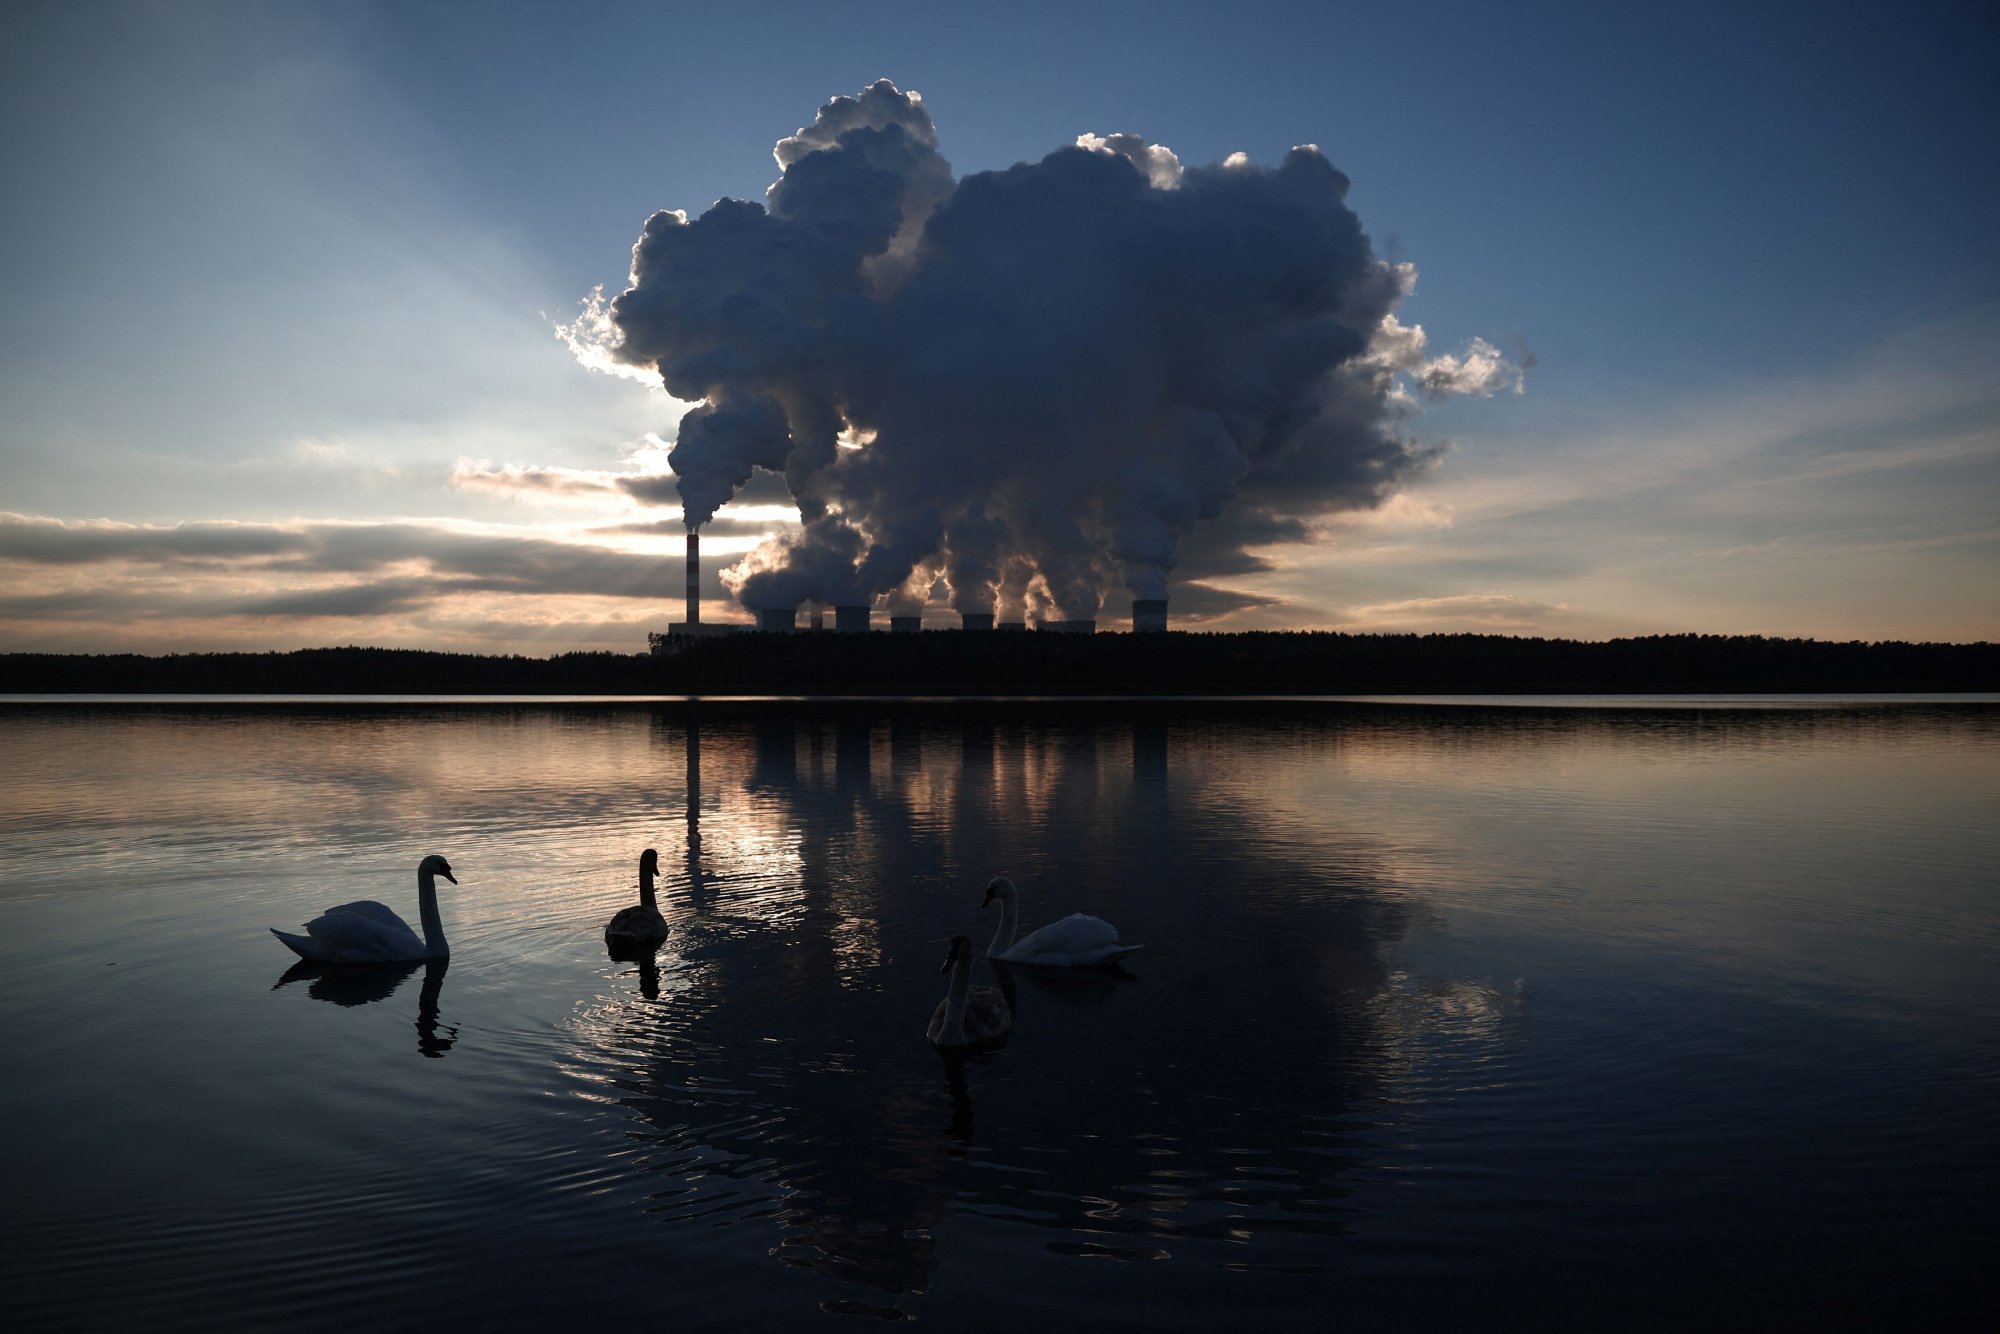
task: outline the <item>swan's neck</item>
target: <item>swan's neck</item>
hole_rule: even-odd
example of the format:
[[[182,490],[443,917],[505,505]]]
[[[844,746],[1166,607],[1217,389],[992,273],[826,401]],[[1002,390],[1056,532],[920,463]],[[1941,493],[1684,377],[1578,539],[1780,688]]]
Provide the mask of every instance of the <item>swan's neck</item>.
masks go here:
[[[966,1040],[964,1023],[971,983],[972,963],[969,955],[962,955],[952,969],[943,1022],[940,1031],[939,1042],[949,1044],[963,1044]]]
[[[654,885],[655,877],[654,873],[648,866],[642,866],[639,873],[640,905],[658,910]]]
[[[1001,897],[1001,915],[999,924],[987,951],[988,957],[996,957],[1002,954],[1015,942],[1018,926],[1018,910],[1016,896],[1009,894]]]
[[[442,926],[434,877],[430,872],[419,872],[419,908],[424,941],[428,956],[436,958],[448,957],[449,949]]]

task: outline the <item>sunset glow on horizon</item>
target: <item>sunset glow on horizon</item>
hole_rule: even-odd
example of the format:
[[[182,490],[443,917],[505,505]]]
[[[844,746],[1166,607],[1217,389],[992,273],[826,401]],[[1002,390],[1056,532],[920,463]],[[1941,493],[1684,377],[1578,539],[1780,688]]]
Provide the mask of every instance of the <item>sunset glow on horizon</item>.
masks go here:
[[[1862,6],[1748,16],[1722,6],[1664,14],[1525,16],[1447,4],[1426,25],[1421,58],[1398,17],[1275,4],[1226,21],[1197,7],[1106,10],[1149,17],[1144,58],[1073,41],[1069,8],[936,16],[920,32],[857,17],[837,30],[771,31],[754,13],[523,9],[491,24],[451,5],[22,6],[0,21],[0,257],[13,314],[1,360],[0,652],[286,650],[332,644],[542,655],[635,651],[681,616],[683,504],[667,457],[719,404],[782,403],[827,425],[826,461],[761,467],[702,529],[704,620],[749,622],[731,591],[748,571],[800,568],[810,537],[849,523],[883,550],[906,545],[928,625],[957,625],[940,546],[994,530],[1051,568],[1080,553],[1102,628],[1123,628],[1135,590],[1163,577],[1175,628],[1607,637],[1689,632],[1911,641],[2000,640],[2000,182],[1977,169],[1997,106],[1970,16],[1898,20]],[[920,149],[838,319],[811,311],[803,274],[766,290],[806,226],[863,227],[867,189],[830,176],[845,108]],[[1274,324],[1268,303],[1201,286],[1218,258],[1286,247],[1347,266]],[[632,242],[722,245],[723,227],[778,239],[715,297],[682,283],[661,306]],[[1133,315],[1155,242],[1179,305]],[[707,408],[670,395],[652,361],[710,379]],[[1044,246],[1027,222],[1045,188],[1066,214]],[[664,81],[643,52],[669,46],[701,55]],[[956,491],[915,471],[963,455]],[[708,211],[717,199],[761,200],[754,214]]]

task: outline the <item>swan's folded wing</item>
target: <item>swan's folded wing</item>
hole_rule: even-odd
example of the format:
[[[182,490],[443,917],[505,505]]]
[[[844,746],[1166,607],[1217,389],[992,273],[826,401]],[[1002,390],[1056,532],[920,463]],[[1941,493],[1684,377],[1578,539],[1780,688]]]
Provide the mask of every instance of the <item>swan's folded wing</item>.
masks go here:
[[[640,904],[620,910],[606,927],[609,933],[642,935],[659,934],[664,936],[666,929],[663,917],[656,909]]]
[[[1117,944],[1117,929],[1101,919],[1082,914],[1072,915],[1043,927],[1017,943],[1016,949],[1036,954],[1071,955],[1086,953]]]
[[[412,946],[421,947],[421,942],[405,923],[390,914],[387,921],[371,914],[347,910],[355,905],[347,905],[332,910],[305,924],[305,931],[328,951],[327,957],[334,960],[355,960],[407,958]]]
[[[406,925],[399,915],[382,903],[371,901],[358,901],[327,908],[322,916],[347,913],[376,919],[389,926],[407,929]]]
[[[989,987],[974,987],[969,994],[965,1026],[969,1034],[989,1036],[999,1034],[1011,1027],[1011,1014],[1002,993],[997,989]]]

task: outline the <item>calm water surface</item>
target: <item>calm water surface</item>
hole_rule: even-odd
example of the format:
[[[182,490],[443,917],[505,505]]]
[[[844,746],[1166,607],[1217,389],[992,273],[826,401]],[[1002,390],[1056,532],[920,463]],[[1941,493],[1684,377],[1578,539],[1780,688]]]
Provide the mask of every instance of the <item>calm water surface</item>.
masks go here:
[[[837,1328],[842,1319],[917,1318],[941,1328],[1980,1328],[2000,1287],[2000,708],[1963,706],[1508,709],[1365,705],[885,704],[15,707],[0,711],[0,1318],[11,1328],[666,1323],[683,1328]],[[1146,945],[1122,972],[978,974],[1012,989],[1017,1028],[998,1050],[944,1056],[924,1040],[948,936],[991,933],[980,892],[1001,871],[1022,886],[1024,928],[1081,909]],[[415,863],[437,850],[461,880],[442,887],[450,965],[300,977],[269,933],[351,898],[379,898],[415,921]],[[601,925],[634,896],[638,852],[658,848],[671,937],[650,968],[606,959]]]

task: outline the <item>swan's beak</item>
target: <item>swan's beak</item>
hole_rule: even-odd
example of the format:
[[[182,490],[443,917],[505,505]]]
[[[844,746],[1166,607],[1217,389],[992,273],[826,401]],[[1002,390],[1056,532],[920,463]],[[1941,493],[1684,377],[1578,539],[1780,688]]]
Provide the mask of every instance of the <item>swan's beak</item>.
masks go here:
[[[993,891],[989,888],[983,897],[981,905],[982,909],[993,901],[994,895]]]
[[[458,884],[454,876],[448,868],[441,870],[440,874],[454,885]]]

